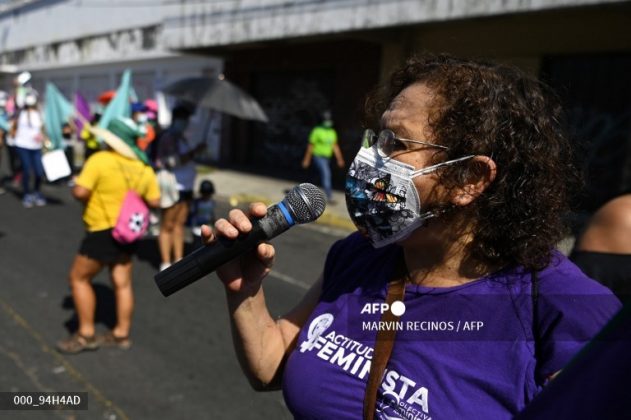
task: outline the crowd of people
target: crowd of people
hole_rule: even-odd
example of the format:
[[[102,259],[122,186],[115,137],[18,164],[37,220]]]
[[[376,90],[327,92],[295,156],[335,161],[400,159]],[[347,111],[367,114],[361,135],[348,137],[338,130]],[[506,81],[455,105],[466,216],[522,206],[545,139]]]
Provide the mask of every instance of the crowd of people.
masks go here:
[[[189,104],[180,104],[173,108],[171,125],[161,133],[156,122],[155,110],[145,104],[132,104],[131,119],[113,119],[104,130],[88,128],[89,135],[104,139],[105,149],[92,152],[74,183],[73,196],[85,203],[84,220],[87,232],[70,271],[70,283],[79,321],[79,328],[76,333],[58,343],[57,348],[64,353],[76,353],[104,346],[114,346],[125,349],[131,346],[130,333],[133,308],[133,293],[131,285],[132,258],[138,241],[120,241],[115,234],[126,204],[128,190],[132,190],[150,207],[160,210],[159,250],[162,256],[161,271],[184,256],[184,228],[188,218],[199,219],[201,210],[190,215],[196,171],[193,158],[205,146],[190,147],[185,133],[188,122],[195,109]],[[94,326],[95,296],[90,280],[104,267],[109,267],[116,299],[117,324],[106,334],[96,335]],[[210,181],[205,181],[202,185],[200,198],[194,201],[207,202],[212,206],[195,206],[203,211],[203,222],[211,224],[214,220],[214,187]],[[159,184],[155,171],[170,174],[174,185]],[[170,187],[175,193],[176,199],[165,203],[161,198]],[[150,215],[148,210],[140,223],[146,230]]]
[[[208,179],[201,183],[199,197],[195,198],[194,189],[196,170],[193,158],[204,149],[204,142],[193,146],[185,133],[189,120],[196,110],[194,104],[179,101],[172,111],[172,123],[163,131],[157,121],[157,103],[152,100],[130,103],[129,117],[115,117],[103,128],[98,125],[104,108],[114,99],[115,91],[107,91],[98,98],[99,105],[88,120],[82,120],[80,127],[72,117],[62,124],[63,149],[72,171],[71,176],[65,180],[72,189],[72,196],[83,204],[83,218],[85,234],[69,271],[70,287],[79,323],[77,332],[57,343],[58,351],[71,354],[110,345],[127,349],[132,345],[129,338],[134,302],[132,284],[132,258],[139,240],[148,229],[151,216],[158,215],[160,222],[158,244],[162,257],[161,270],[184,256],[184,233],[186,221],[191,221],[198,238],[201,224],[215,222],[214,185]],[[21,186],[22,205],[26,208],[47,205],[41,186],[46,180],[42,160],[43,152],[50,147],[37,92],[29,85],[27,80],[16,81],[16,90],[13,96],[0,91],[0,150],[6,145],[9,152],[10,171],[9,180],[16,187]],[[97,301],[91,281],[104,267],[109,269],[116,300],[116,324],[112,330],[98,336],[95,331],[94,318]],[[82,168],[75,168],[75,145],[81,140],[84,152]],[[172,175],[173,184],[167,186],[159,184],[156,172]],[[160,199],[169,187],[176,198],[171,203]],[[130,213],[127,209],[135,204],[141,210]],[[137,196],[138,200],[130,199],[130,194]]]

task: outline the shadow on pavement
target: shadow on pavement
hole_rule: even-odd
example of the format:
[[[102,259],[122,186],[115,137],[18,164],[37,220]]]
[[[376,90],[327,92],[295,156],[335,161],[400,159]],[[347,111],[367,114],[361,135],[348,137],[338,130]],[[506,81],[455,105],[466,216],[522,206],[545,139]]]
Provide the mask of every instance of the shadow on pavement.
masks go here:
[[[135,252],[135,257],[142,261],[148,262],[153,268],[158,269],[161,261],[157,238],[153,237],[148,237],[139,240],[138,245]]]
[[[12,194],[15,198],[21,201],[23,197],[22,189],[11,185],[4,187],[8,193]],[[46,200],[47,205],[65,205],[66,203],[62,200],[56,197],[53,197],[43,192],[42,194]]]
[[[116,323],[116,313],[115,296],[112,288],[108,285],[96,282],[92,282],[96,297],[97,304],[95,318],[95,325],[101,324],[106,326],[108,329],[112,329]],[[135,255],[135,257],[142,261],[148,262],[153,268],[158,269],[161,261],[158,245],[157,238],[151,237],[140,239]],[[72,311],[72,316],[64,322],[64,326],[71,334],[77,331],[78,327],[78,320],[73,301],[72,295],[66,295],[63,300],[62,305],[63,309]],[[202,244],[199,241],[185,243],[185,256]],[[5,235],[0,231],[0,237]]]
[[[154,269],[158,270],[161,262],[161,260],[158,243],[158,239],[155,237],[147,237],[139,240],[135,255],[138,260],[148,262]],[[201,242],[197,239],[192,242],[185,242],[184,247],[184,255],[187,255],[193,251],[198,247],[201,246]]]
[[[115,297],[112,288],[103,284],[97,283],[93,283],[93,288],[96,295],[96,301],[97,303],[95,317],[95,325],[101,324],[106,326],[108,329],[112,329],[116,324],[116,316]],[[71,310],[72,314],[70,318],[64,322],[64,325],[70,334],[76,332],[78,328],[78,320],[76,312],[74,309],[74,304],[71,294],[64,297],[62,304],[62,308],[66,310]]]

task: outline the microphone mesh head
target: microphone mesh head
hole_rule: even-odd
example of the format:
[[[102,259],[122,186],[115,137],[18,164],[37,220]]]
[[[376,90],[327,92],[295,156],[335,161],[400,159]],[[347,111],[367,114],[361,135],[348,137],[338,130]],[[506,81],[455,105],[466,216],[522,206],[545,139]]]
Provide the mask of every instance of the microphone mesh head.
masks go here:
[[[287,204],[296,222],[300,224],[314,221],[323,213],[326,206],[326,196],[319,188],[312,184],[308,183],[304,183],[294,187],[286,196],[283,201]]]

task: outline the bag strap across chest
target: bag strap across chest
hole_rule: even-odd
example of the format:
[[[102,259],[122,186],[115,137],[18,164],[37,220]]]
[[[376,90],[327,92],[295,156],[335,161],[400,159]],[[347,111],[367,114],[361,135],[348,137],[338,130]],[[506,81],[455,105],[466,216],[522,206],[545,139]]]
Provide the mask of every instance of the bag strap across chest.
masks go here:
[[[396,329],[379,329],[377,333],[371,366],[365,393],[363,411],[363,418],[366,420],[373,420],[376,406],[377,393],[388,361],[391,355],[396,335]],[[394,279],[387,285],[387,291],[386,302],[390,309],[395,301],[403,301],[405,292],[405,282],[408,276],[403,259],[402,257],[395,271]],[[393,314],[391,310],[383,312],[381,317],[381,321],[390,322],[397,322],[400,317]]]
[[[396,335],[396,329],[378,329],[370,371],[364,397],[363,414],[363,420],[373,420],[375,412],[378,389],[381,383],[386,366],[391,355]],[[403,259],[401,259],[395,271],[394,279],[388,284],[387,289],[386,303],[389,309],[396,300],[403,301],[405,290],[405,282],[408,276]],[[535,352],[535,358],[539,357],[541,352],[540,347],[540,334],[538,310],[539,288],[539,278],[537,272],[533,271],[531,274],[531,295],[533,316],[532,320],[533,336]],[[388,310],[382,314],[380,321],[391,322],[396,322],[401,318]]]

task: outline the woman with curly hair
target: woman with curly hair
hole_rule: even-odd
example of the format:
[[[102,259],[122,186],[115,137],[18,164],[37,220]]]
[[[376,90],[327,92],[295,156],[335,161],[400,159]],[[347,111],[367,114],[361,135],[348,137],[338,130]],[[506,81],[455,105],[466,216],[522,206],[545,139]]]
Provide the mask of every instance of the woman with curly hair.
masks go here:
[[[291,312],[275,320],[268,313],[261,284],[275,259],[273,246],[262,243],[252,255],[228,263],[217,271],[226,289],[238,357],[255,389],[271,389],[282,384],[286,403],[296,418],[411,418],[418,419],[509,418],[524,408],[541,389],[620,308],[620,302],[604,287],[587,277],[554,248],[566,231],[563,221],[576,177],[569,144],[560,125],[561,111],[546,88],[517,69],[442,55],[428,55],[410,59],[392,74],[388,84],[371,95],[367,101],[366,125],[363,144],[347,173],[346,196],[348,210],[359,231],[332,245],[321,276],[304,298]],[[252,229],[245,213],[235,210],[214,225],[217,236],[233,238]],[[258,203],[251,208],[251,217],[262,217],[267,209]],[[206,241],[212,243],[216,236],[205,226]]]

